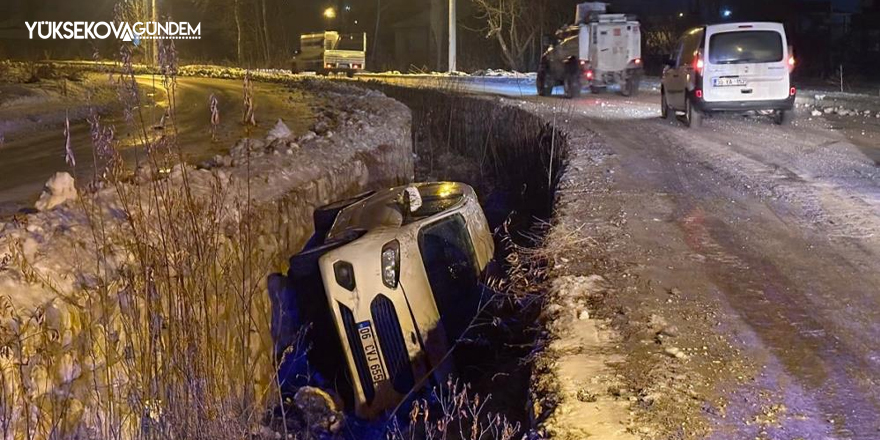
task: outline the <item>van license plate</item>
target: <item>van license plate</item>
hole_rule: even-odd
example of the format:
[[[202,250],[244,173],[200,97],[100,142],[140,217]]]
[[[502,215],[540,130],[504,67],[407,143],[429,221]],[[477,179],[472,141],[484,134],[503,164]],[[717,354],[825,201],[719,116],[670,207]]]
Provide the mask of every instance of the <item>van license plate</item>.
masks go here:
[[[374,384],[386,380],[387,377],[383,368],[371,323],[368,321],[357,323],[357,330],[367,362],[368,369],[372,380]]]
[[[717,87],[734,86],[746,86],[746,81],[741,78],[713,78],[713,85]]]

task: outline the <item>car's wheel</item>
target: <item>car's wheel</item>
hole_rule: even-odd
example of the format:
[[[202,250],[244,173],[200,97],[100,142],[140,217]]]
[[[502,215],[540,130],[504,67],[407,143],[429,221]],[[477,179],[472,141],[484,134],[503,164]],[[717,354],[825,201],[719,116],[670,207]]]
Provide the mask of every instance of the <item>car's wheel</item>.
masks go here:
[[[346,77],[350,78],[354,78],[355,74],[355,72],[353,71],[346,71]]]
[[[673,120],[675,117],[675,111],[669,107],[667,100],[665,90],[661,89],[661,117],[667,120]]]
[[[687,127],[692,128],[699,128],[702,124],[702,113],[692,104],[692,100],[688,97],[686,100],[686,108],[685,112],[686,122]]]
[[[774,113],[774,122],[778,125],[787,125],[791,123],[794,118],[794,112],[790,110],[779,110]]]
[[[567,73],[564,83],[564,89],[566,98],[572,99],[580,97],[582,87],[580,79],[578,73]]]
[[[601,93],[605,91],[605,87],[603,86],[599,86],[591,85],[590,88],[591,93],[593,94],[597,94]]]

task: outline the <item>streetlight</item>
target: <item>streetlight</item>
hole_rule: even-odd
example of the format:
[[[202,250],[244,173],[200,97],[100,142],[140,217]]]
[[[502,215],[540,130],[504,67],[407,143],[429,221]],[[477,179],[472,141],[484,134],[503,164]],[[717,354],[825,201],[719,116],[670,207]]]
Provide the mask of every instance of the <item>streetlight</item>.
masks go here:
[[[732,11],[729,9],[723,9],[721,12],[721,13],[724,18],[728,18],[732,15]]]
[[[324,10],[323,15],[324,17],[328,19],[332,19],[336,18],[336,11],[333,7],[329,7]]]

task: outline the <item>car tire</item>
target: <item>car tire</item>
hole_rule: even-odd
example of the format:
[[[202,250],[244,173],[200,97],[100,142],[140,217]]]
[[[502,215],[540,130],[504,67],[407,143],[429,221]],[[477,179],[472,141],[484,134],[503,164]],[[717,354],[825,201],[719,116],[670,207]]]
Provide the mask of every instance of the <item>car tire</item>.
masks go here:
[[[794,118],[794,112],[791,110],[779,110],[774,113],[774,122],[778,125],[789,125]]]
[[[590,88],[590,92],[593,94],[597,94],[601,93],[605,91],[605,87],[603,86],[597,86],[591,85]]]
[[[346,71],[346,77],[349,78],[354,78],[355,74],[355,72],[353,71]]]
[[[675,111],[669,107],[666,96],[665,90],[661,89],[661,118],[665,119],[670,121],[675,119]]]
[[[571,99],[578,98],[581,93],[581,89],[582,85],[579,76],[575,73],[570,73],[566,75],[564,83],[565,97]]]
[[[692,104],[692,100],[688,97],[686,100],[686,108],[685,112],[686,124],[688,128],[697,128],[701,127],[702,123],[702,113]]]

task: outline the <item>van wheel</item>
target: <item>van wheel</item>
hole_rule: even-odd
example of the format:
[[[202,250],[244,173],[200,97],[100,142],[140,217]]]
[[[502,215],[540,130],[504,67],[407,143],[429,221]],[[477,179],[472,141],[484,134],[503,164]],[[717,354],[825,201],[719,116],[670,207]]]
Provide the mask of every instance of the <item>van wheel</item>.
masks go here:
[[[686,102],[686,111],[685,109],[686,123],[687,127],[692,128],[697,128],[701,127],[702,123],[702,114],[692,103],[691,99],[687,97]]]
[[[567,74],[564,83],[564,89],[566,98],[572,99],[580,97],[581,91],[581,83],[579,78],[577,74],[569,73],[571,74]]]
[[[665,90],[661,90],[661,118],[668,120],[673,120],[675,117],[675,111],[670,108],[667,101]]]
[[[789,110],[779,110],[774,113],[774,122],[778,125],[787,125],[791,123],[794,118],[793,111]]]
[[[627,97],[634,96],[638,95],[640,83],[639,75],[635,74],[631,74],[625,81],[622,85],[620,90],[622,95]]]

